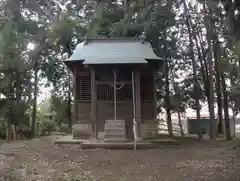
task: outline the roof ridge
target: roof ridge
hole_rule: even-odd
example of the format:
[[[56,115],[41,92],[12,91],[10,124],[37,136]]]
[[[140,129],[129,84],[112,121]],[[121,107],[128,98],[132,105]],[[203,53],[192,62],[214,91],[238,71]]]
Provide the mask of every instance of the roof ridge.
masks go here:
[[[85,41],[83,40],[87,41],[91,40],[89,41],[94,40],[92,41],[97,40],[132,40],[133,42],[133,40],[137,41],[141,41],[141,38],[137,37],[95,37],[97,38],[89,37],[82,37],[78,39]]]
[[[150,43],[146,41],[146,42],[138,38],[134,37],[133,38],[125,37],[126,38],[120,37],[122,38],[94,38],[86,39],[88,38],[83,39],[82,43],[78,44],[73,52],[73,53],[67,61],[71,61],[80,60],[85,62],[90,61],[91,63],[96,60],[97,64],[101,64],[100,61],[97,62],[98,59],[107,59],[101,63],[106,63],[108,59],[111,59],[111,62],[118,63],[119,63],[120,59],[124,59],[124,61],[129,61],[129,64],[130,63],[136,60],[144,62],[146,60],[144,59],[149,59],[160,60],[161,58],[157,56],[153,50],[152,46],[149,45]]]

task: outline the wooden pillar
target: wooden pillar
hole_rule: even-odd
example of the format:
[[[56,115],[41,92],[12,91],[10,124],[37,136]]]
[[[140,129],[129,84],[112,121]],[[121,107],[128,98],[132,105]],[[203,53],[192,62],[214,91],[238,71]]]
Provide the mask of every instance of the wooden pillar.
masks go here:
[[[152,80],[153,82],[153,99],[154,113],[154,120],[156,124],[157,122],[157,96],[156,92],[157,94],[156,89],[156,83],[155,74],[156,72],[154,67],[152,72],[153,72]]]
[[[140,71],[138,68],[135,73],[135,80],[136,90],[135,88],[136,94],[135,93],[136,97],[136,120],[138,124],[138,135],[140,132],[141,116],[141,95],[140,80]]]
[[[76,91],[77,87],[76,88],[77,80],[77,72],[76,67],[74,67],[73,74],[73,95],[74,99],[73,106],[73,123],[71,124],[76,124],[77,122],[77,106],[76,93],[77,89]]]
[[[96,115],[97,111],[97,107],[95,106],[97,106],[96,91],[96,83],[95,70],[92,66],[91,68],[91,116],[92,126],[92,130],[96,131],[95,132],[96,138],[97,136],[97,119]]]

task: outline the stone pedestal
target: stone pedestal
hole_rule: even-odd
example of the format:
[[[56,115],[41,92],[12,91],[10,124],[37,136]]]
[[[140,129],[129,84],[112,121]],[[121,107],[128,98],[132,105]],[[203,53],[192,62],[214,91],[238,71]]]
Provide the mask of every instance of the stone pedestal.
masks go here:
[[[91,130],[91,125],[85,124],[74,124],[73,127],[73,138],[76,139],[90,139],[92,133]]]
[[[106,120],[105,122],[105,126],[104,133],[105,131],[104,138],[104,142],[114,142],[112,143],[121,142],[126,142],[126,135],[125,120]]]

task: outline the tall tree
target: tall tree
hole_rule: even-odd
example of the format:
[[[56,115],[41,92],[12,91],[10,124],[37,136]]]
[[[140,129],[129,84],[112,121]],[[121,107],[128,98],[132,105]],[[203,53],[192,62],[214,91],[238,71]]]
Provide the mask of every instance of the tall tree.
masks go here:
[[[211,18],[210,15],[212,12],[212,11],[208,6],[208,11],[207,9],[207,5],[205,0],[204,7],[205,19],[204,21],[207,32],[207,36],[208,48],[208,56],[209,74],[208,80],[209,82],[209,110],[211,123],[210,124],[210,131],[209,136],[210,134],[210,139],[215,140],[216,134],[216,124],[214,110],[214,101],[213,82],[213,47],[212,42],[213,38],[212,35],[213,23]]]
[[[187,27],[189,39],[189,45],[190,53],[192,61],[193,74],[194,80],[194,93],[196,109],[197,119],[200,124],[200,118],[201,120],[200,113],[200,109],[199,95],[200,87],[199,82],[197,76],[197,64],[195,59],[194,50],[194,46],[192,30],[190,25],[189,14],[187,4],[185,0],[183,0],[184,9],[185,19]],[[198,125],[199,129],[198,133],[199,139],[200,140],[204,139],[203,138],[201,125]]]

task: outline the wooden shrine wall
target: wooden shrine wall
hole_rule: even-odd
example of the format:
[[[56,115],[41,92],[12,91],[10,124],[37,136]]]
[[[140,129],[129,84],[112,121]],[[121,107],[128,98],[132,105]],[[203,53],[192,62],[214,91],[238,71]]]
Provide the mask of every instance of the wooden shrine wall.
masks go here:
[[[76,111],[76,121],[81,123],[82,124],[91,124],[91,77],[90,70],[89,68],[85,68],[82,66],[78,66],[77,65],[75,75],[76,73]]]
[[[145,67],[141,69],[140,75],[141,99],[141,123],[143,123],[146,121],[155,119],[154,111],[155,107],[154,100],[154,96],[153,92],[156,90],[153,90],[153,71],[151,67]]]
[[[100,70],[96,69],[96,77],[97,111],[97,121],[99,125],[99,131],[103,131],[104,125],[104,121],[107,119],[114,119],[114,96],[113,81],[113,77],[112,72],[104,70]],[[76,118],[77,122],[81,122],[83,124],[91,124],[91,75],[90,68],[85,68],[79,65],[75,71],[76,77]],[[117,90],[117,119],[124,119],[129,123],[128,127],[128,131],[132,132],[133,107],[132,96],[132,79],[131,74],[132,70],[127,69],[119,71],[117,81],[117,87],[123,87],[119,90]],[[142,69],[140,73],[141,101],[141,123],[143,123],[147,120],[151,120],[155,119],[154,113],[155,105],[153,101],[153,82],[152,69],[147,67]]]

